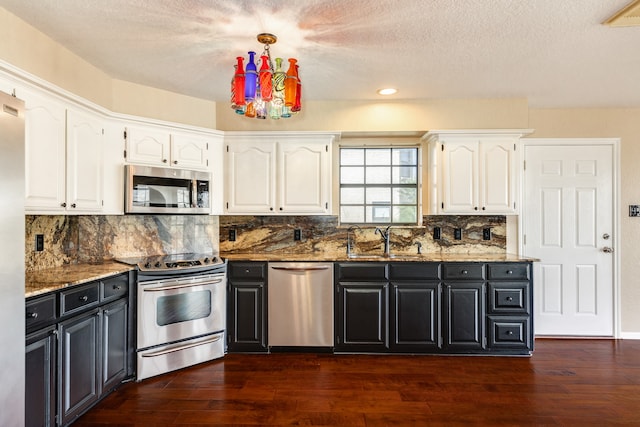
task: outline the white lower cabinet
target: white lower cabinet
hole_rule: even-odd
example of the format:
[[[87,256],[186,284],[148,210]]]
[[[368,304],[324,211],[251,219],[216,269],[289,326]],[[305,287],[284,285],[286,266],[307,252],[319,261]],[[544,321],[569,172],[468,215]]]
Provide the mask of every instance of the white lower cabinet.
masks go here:
[[[63,103],[34,91],[18,89],[18,96],[25,100],[26,109],[25,114],[25,191],[26,195],[25,208],[27,213],[45,214],[54,213],[93,213],[102,211],[103,199],[103,156],[104,120],[96,113],[66,107]]]
[[[327,214],[331,212],[331,151],[336,134],[276,133],[238,133],[230,132],[225,135],[226,196],[225,212],[231,214],[285,214],[292,215]]]

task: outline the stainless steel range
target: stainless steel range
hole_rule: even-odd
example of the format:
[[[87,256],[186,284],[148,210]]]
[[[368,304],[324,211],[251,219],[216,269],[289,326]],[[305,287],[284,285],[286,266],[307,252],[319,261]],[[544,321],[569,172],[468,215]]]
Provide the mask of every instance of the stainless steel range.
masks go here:
[[[190,253],[184,254],[118,259],[118,261],[137,266],[137,381],[143,379],[224,356],[226,317],[226,262],[216,256]]]

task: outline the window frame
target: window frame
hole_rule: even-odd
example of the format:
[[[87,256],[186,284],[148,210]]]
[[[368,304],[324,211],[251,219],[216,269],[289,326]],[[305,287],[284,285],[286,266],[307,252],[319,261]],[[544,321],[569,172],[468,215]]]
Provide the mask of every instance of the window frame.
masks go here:
[[[341,145],[338,148],[337,158],[338,176],[337,182],[338,202],[338,223],[346,226],[353,225],[372,226],[387,225],[410,226],[420,226],[422,221],[422,146],[418,143],[412,143],[396,144],[387,142],[380,144],[358,143]],[[389,149],[391,153],[395,149],[414,149],[416,154],[416,163],[411,165],[393,164],[393,158],[391,154],[389,164],[383,165],[375,164],[375,166],[389,167],[392,175],[393,167],[405,167],[415,168],[416,178],[415,184],[403,184],[391,182],[387,184],[366,184],[366,170],[367,166],[366,155],[367,150],[374,150],[376,149]],[[342,184],[342,177],[343,166],[351,166],[342,164],[342,149],[363,149],[363,165],[354,165],[354,167],[364,167],[365,183],[351,184]],[[375,204],[366,202],[366,192],[367,188],[382,188],[387,189],[391,192],[389,204],[384,204],[385,208],[389,207],[390,219],[379,221],[367,221],[367,207],[375,208]],[[342,189],[352,187],[365,188],[364,202],[355,204],[343,204],[342,195]],[[404,206],[415,206],[416,217],[414,222],[392,222],[394,208]],[[416,193],[416,204],[394,203],[393,196],[394,188],[407,188],[414,189]],[[342,214],[343,206],[360,206],[364,211],[364,221],[360,222],[344,221]]]

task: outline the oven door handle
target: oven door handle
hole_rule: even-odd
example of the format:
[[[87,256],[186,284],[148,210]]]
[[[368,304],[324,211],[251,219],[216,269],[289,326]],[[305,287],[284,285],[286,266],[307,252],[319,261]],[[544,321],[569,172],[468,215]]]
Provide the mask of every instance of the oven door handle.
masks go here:
[[[222,282],[222,279],[218,279],[200,283],[192,283],[176,285],[172,285],[159,287],[143,288],[143,292],[157,292],[177,289],[181,289],[190,287],[194,287],[206,285],[216,284]]]
[[[197,342],[170,348],[149,353],[142,353],[141,356],[144,357],[155,357],[160,356],[171,353],[184,350],[202,345],[214,343],[218,341],[222,338],[222,334],[220,334],[209,340],[201,341]]]
[[[270,268],[274,269],[274,270],[295,271],[313,271],[326,270],[330,268],[328,266],[314,267],[283,267],[271,266]]]

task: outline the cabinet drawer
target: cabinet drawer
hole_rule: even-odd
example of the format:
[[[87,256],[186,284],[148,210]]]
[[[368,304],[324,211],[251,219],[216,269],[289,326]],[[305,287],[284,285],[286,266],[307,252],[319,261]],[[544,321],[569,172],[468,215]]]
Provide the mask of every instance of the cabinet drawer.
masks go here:
[[[85,308],[97,305],[99,298],[99,282],[92,282],[92,283],[62,291],[60,294],[60,316],[79,311]]]
[[[26,301],[26,330],[30,331],[53,322],[56,318],[56,295],[53,293],[45,296],[32,299]]]
[[[235,279],[266,279],[266,268],[267,264],[260,262],[256,262],[254,263],[229,263],[228,268],[228,274],[230,278]]]
[[[530,324],[530,318],[523,316],[488,316],[488,322],[489,326],[488,331],[488,346],[494,348],[532,348]]]
[[[529,280],[529,264],[517,263],[497,263],[495,264],[488,264],[488,278],[496,280],[504,279],[509,280]]]
[[[529,313],[529,282],[499,283],[489,282],[488,286],[489,292],[489,313],[514,312]]]
[[[101,299],[102,301],[118,299],[127,294],[128,288],[128,275],[121,275],[114,277],[105,279],[100,281],[101,295]]]
[[[339,264],[336,270],[337,270],[336,276],[338,280],[386,280],[388,276],[388,264],[375,262],[366,262],[364,263],[357,263]]]
[[[389,266],[389,276],[391,280],[438,280],[440,277],[440,263],[434,263],[410,262],[408,263],[391,263]]]
[[[478,263],[445,263],[443,266],[443,279],[450,279],[463,280],[468,279],[484,279],[484,264]]]

